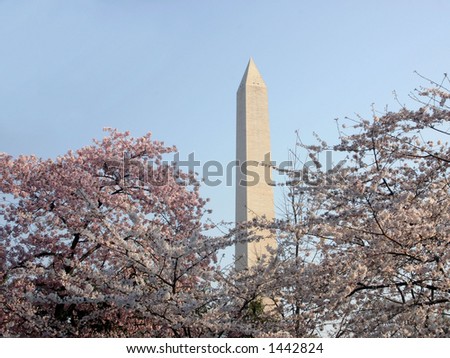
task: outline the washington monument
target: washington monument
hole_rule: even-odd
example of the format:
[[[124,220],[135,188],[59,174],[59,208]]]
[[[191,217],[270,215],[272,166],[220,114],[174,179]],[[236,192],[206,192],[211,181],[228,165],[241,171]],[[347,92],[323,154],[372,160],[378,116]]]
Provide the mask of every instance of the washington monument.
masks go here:
[[[268,184],[267,172],[270,174],[270,168],[262,166],[262,162],[270,161],[270,134],[267,89],[265,83],[254,62],[251,58],[247,67],[237,92],[236,151],[236,158],[242,169],[236,171],[236,223],[248,221],[254,218],[265,216],[269,220],[274,218],[274,204],[273,187]],[[268,255],[267,246],[276,247],[275,238],[266,231],[260,231],[256,233],[265,237],[258,242],[236,244],[235,252],[236,268],[240,270],[249,268],[257,262],[264,255]],[[250,172],[255,174],[245,176]]]

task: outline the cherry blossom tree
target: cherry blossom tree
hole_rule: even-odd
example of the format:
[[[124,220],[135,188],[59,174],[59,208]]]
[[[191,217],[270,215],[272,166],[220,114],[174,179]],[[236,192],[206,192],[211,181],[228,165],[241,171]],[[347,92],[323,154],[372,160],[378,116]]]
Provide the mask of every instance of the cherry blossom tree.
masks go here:
[[[162,161],[164,155],[174,151],[175,147],[167,147],[161,142],[151,140],[150,133],[138,139],[112,129],[107,137],[75,152],[70,152],[53,160],[27,156],[12,157],[6,154],[0,155],[0,190],[2,197],[0,208],[0,255],[1,259],[0,294],[0,334],[4,336],[46,337],[143,336],[208,336],[211,331],[208,316],[216,290],[213,286],[215,252],[231,240],[211,238],[202,233],[209,228],[200,221],[205,212],[205,200],[200,198],[195,178]]]
[[[281,261],[274,272],[277,284],[275,288],[280,294],[280,314],[283,318],[279,328],[293,336],[306,335],[321,335],[341,337],[449,337],[450,309],[450,235],[450,196],[449,188],[450,150],[447,140],[449,134],[450,110],[446,103],[450,95],[441,85],[435,88],[420,90],[415,99],[421,103],[420,108],[413,110],[402,107],[398,112],[374,113],[371,119],[359,118],[340,130],[340,143],[332,147],[321,141],[318,145],[304,146],[314,162],[319,163],[320,154],[331,149],[346,156],[347,163],[336,172],[326,172],[318,167],[315,173],[316,184],[305,191],[301,188],[308,185],[302,180],[291,188],[293,199],[289,217],[276,225],[280,233],[281,254],[274,258]],[[291,176],[303,179],[301,173],[295,170]],[[306,207],[305,215],[297,215]]]

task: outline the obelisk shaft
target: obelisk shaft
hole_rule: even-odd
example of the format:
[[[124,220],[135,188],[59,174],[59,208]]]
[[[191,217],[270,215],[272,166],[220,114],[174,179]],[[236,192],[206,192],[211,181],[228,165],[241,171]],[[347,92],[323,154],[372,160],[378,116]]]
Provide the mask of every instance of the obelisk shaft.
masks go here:
[[[265,83],[252,59],[250,59],[237,93],[237,146],[236,150],[237,160],[243,170],[236,170],[236,223],[240,223],[264,216],[268,219],[274,219],[274,205],[273,188],[267,181],[271,169],[260,164],[270,158],[270,134],[267,89]],[[267,246],[276,247],[275,238],[266,230],[261,230],[256,233],[265,238],[257,242],[245,243],[237,243],[235,251],[236,268],[240,270],[251,267],[261,258],[268,255]],[[243,162],[248,165],[242,166]]]

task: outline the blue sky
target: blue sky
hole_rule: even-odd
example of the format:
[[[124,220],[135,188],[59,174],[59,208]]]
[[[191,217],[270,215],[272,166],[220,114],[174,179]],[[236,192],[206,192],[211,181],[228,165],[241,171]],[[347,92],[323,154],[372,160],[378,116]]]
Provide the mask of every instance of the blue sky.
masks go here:
[[[201,161],[214,160],[226,163],[235,158],[235,94],[249,58],[253,57],[268,86],[272,137],[272,159],[284,161],[295,140],[294,130],[299,129],[302,140],[311,143],[313,130],[332,143],[337,136],[334,118],[370,114],[372,102],[379,108],[397,108],[391,92],[395,89],[403,102],[407,102],[409,92],[424,83],[413,71],[439,81],[450,68],[450,2],[442,0],[412,1],[295,1],[141,0],[38,1],[0,0],[0,150],[15,155],[32,153],[49,158],[90,143],[91,139],[103,137],[102,127],[112,127],[131,131],[136,137],[152,130],[154,138],[177,146],[185,158],[190,151]],[[234,190],[223,186],[203,189],[203,194],[211,198],[210,207],[215,211],[214,219],[234,220]]]

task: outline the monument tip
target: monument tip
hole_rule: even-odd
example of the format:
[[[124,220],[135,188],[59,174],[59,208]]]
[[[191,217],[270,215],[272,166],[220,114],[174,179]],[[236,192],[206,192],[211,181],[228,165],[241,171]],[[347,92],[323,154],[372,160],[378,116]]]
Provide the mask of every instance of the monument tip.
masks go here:
[[[243,77],[241,81],[240,87],[247,84],[248,85],[254,85],[258,86],[265,87],[265,83],[253,59],[253,57],[250,57],[248,64]]]

